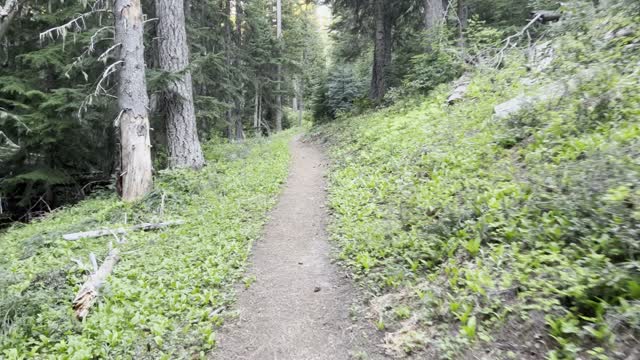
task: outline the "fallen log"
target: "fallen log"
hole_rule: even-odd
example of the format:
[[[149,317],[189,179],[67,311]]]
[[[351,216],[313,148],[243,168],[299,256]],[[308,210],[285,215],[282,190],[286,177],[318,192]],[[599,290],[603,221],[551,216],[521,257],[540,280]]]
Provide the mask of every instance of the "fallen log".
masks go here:
[[[96,301],[99,294],[99,290],[103,286],[106,279],[113,271],[114,267],[119,260],[118,248],[109,251],[108,255],[100,267],[91,274],[79,291],[73,301],[73,308],[78,319],[83,320],[88,314],[90,308]]]
[[[455,87],[453,91],[447,100],[447,105],[452,105],[464,99],[464,97],[466,94],[468,86],[471,81],[470,77],[466,74],[459,79],[455,82]]]
[[[548,22],[557,21],[561,19],[561,13],[547,10],[538,10],[530,12],[530,14],[531,18],[535,18],[538,17],[538,21],[544,23]]]
[[[74,233],[62,235],[64,239],[70,241],[75,241],[80,239],[89,238],[95,238],[115,234],[124,234],[128,232],[136,231],[140,230],[145,231],[154,230],[166,227],[180,225],[184,224],[184,221],[178,220],[180,221],[174,221],[158,223],[144,223],[127,228],[107,229],[95,230],[93,231]]]

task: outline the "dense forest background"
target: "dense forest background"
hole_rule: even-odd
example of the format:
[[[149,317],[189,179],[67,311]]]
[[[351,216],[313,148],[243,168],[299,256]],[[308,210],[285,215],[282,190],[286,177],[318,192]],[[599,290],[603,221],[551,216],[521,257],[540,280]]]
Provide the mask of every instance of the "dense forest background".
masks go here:
[[[143,2],[146,77],[149,105],[153,167],[157,171],[170,166],[168,142],[167,104],[161,93],[184,71],[191,71],[198,134],[201,140],[222,139],[241,142],[246,136],[265,135],[301,122],[305,108],[318,123],[331,120],[341,113],[388,105],[412,92],[425,92],[462,74],[465,68],[498,51],[504,38],[520,29],[536,10],[553,11],[559,7],[559,2],[539,0],[462,0],[450,1],[414,0],[390,1],[336,0],[318,4],[308,1],[283,1],[282,6],[282,38],[278,34],[276,1],[197,1],[184,1],[189,57],[188,67],[177,72],[163,70],[159,42],[157,4],[151,1]],[[119,190],[121,138],[117,129],[120,110],[116,104],[118,52],[114,47],[113,16],[109,2],[38,2],[9,0],[4,7],[8,15],[3,18],[0,102],[3,149],[0,172],[0,217],[3,223],[19,220],[24,221],[64,204],[77,201],[96,190]],[[318,13],[326,12],[329,6],[334,15],[328,30],[318,24]],[[526,34],[535,39],[538,29],[532,26]]]
[[[188,69],[191,73],[198,132],[200,140],[223,139],[240,142],[246,136],[263,135],[299,123],[305,108],[312,109],[315,120],[321,122],[334,118],[341,112],[387,105],[407,91],[427,91],[458,76],[485,51],[522,26],[536,9],[555,10],[558,2],[536,0],[384,1],[340,0],[319,4],[306,1],[283,1],[283,37],[279,39],[276,21],[276,2],[263,0],[241,1],[196,1],[184,2],[190,56]],[[116,105],[116,78],[118,55],[114,48],[113,15],[107,2],[38,2],[9,0],[5,6],[8,15],[3,18],[0,101],[3,151],[0,172],[1,222],[24,221],[64,204],[77,201],[96,190],[114,191],[118,186],[120,139],[117,127],[119,109]],[[167,142],[166,102],[162,101],[162,91],[181,73],[162,70],[155,3],[148,1],[142,4],[144,15],[144,53],[149,104],[153,164],[156,171],[169,166]],[[317,17],[318,5],[324,12],[330,5],[334,14],[328,43]],[[533,27],[528,35],[536,37]]]
[[[119,111],[116,94],[118,52],[114,48],[113,16],[110,2],[64,1],[8,1],[5,7],[10,14],[3,18],[0,100],[0,143],[2,147],[0,174],[1,222],[29,219],[66,203],[80,200],[97,189],[116,190],[120,136],[116,127]],[[283,96],[288,109],[296,97],[311,97],[311,79],[322,73],[325,62],[313,5],[289,0],[282,5],[284,38],[277,40],[275,1],[216,1],[188,1],[184,3],[190,60],[198,132],[201,140],[222,139],[241,141],[244,137],[270,133],[276,129],[276,102],[278,95]],[[153,0],[142,3],[144,15],[144,44],[154,170],[158,171],[168,166],[166,109],[160,93],[181,73],[161,70],[157,30],[158,18]],[[298,115],[288,111],[283,117],[285,128],[298,122]],[[277,66],[282,67],[284,74],[278,82]]]

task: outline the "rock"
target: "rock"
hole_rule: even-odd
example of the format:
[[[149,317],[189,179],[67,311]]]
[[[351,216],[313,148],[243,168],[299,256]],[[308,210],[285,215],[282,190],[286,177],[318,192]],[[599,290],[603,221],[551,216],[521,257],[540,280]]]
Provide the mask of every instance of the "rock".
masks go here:
[[[581,82],[591,80],[596,73],[596,69],[585,69],[571,78],[557,81],[534,91],[531,95],[522,94],[514,98],[498,105],[494,109],[494,118],[498,120],[503,119],[524,109],[535,104],[559,99],[566,94],[575,91]]]

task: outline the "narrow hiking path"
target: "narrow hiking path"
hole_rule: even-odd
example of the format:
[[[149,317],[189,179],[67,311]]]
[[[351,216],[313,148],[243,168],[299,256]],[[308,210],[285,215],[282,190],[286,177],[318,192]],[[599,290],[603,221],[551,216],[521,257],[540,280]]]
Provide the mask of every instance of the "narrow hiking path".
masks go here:
[[[291,143],[292,162],[289,178],[277,205],[273,211],[262,237],[255,246],[248,276],[255,276],[255,282],[248,289],[240,288],[237,306],[239,311],[239,318],[224,327],[218,337],[220,347],[214,354],[215,359],[293,359],[297,360],[320,359],[340,360],[367,354],[368,359],[379,357],[376,348],[376,332],[357,315],[358,295],[353,285],[331,260],[327,233],[325,228],[327,223],[325,180],[327,161],[318,145],[304,143],[298,135]]]

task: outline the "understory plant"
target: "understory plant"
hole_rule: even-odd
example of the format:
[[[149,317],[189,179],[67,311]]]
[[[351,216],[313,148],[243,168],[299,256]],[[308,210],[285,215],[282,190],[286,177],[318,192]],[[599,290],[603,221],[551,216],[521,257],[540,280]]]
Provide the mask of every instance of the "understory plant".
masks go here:
[[[526,51],[510,50],[499,68],[487,65],[475,67],[463,101],[453,105],[445,103],[454,86],[439,85],[417,105],[402,103],[386,109],[325,125],[316,130],[332,142],[333,167],[330,178],[330,202],[334,215],[330,233],[341,249],[339,256],[369,292],[375,321],[386,331],[385,346],[391,355],[449,359],[474,358],[507,359],[624,359],[638,355],[640,330],[640,268],[638,262],[640,222],[640,97],[639,50],[631,41],[639,35],[638,14],[620,5],[598,10],[597,16],[584,17],[577,13],[551,28],[547,40],[555,53],[546,66],[535,66]],[[533,103],[506,117],[494,117],[494,107],[515,97],[536,94],[555,81],[567,85],[562,96]],[[624,28],[626,36],[612,35]]]
[[[224,310],[234,300],[233,285],[241,277],[252,242],[259,234],[267,211],[273,204],[288,171],[289,156],[287,143],[292,132],[284,132],[270,140],[254,139],[242,144],[209,143],[204,148],[208,164],[201,172],[182,170],[160,172],[156,190],[139,203],[125,204],[111,195],[98,196],[72,207],[57,210],[43,219],[26,225],[15,225],[0,235],[0,315],[0,359],[85,359],[108,358],[165,359],[202,357],[216,345],[216,329],[223,321]],[[100,263],[106,255],[110,244],[119,249],[121,259],[101,291],[99,299],[83,322],[76,320],[71,305],[76,292],[92,270],[88,255],[93,252]],[[184,219],[183,225],[152,232],[131,232],[120,237],[121,244],[111,237],[66,241],[62,234],[105,228],[115,228],[132,224]]]

